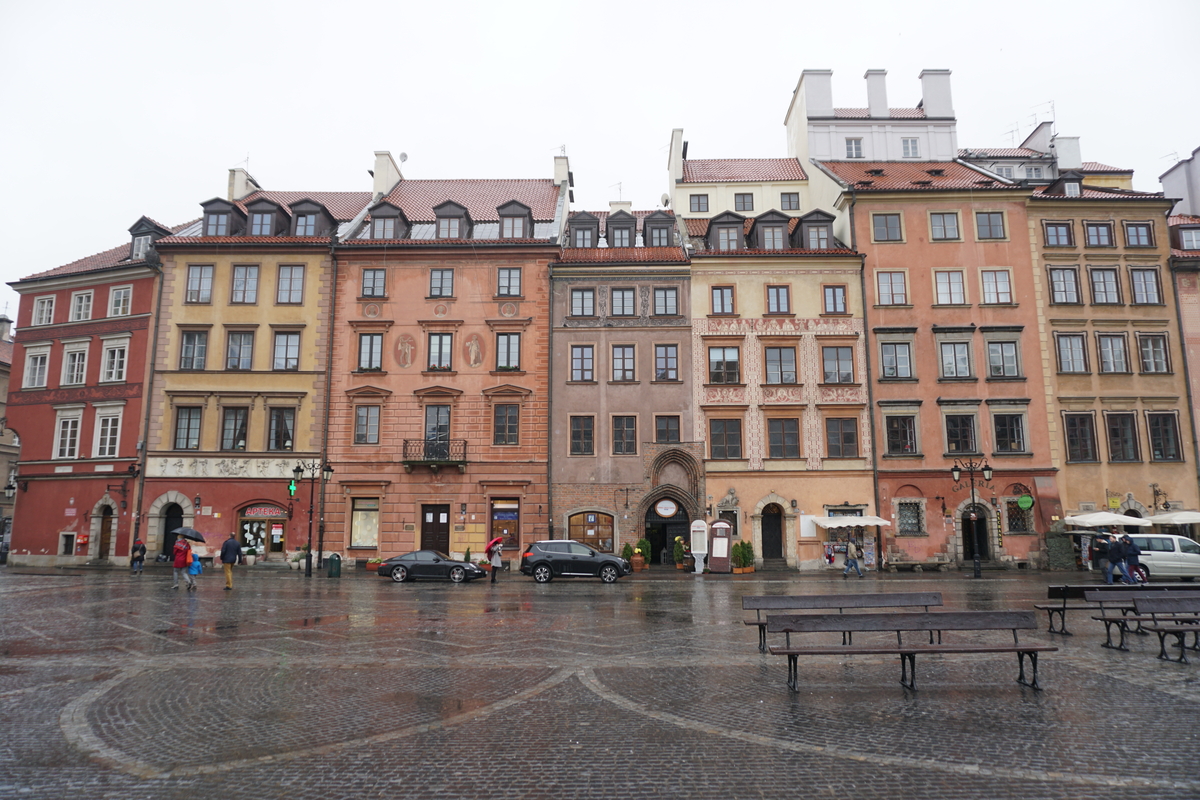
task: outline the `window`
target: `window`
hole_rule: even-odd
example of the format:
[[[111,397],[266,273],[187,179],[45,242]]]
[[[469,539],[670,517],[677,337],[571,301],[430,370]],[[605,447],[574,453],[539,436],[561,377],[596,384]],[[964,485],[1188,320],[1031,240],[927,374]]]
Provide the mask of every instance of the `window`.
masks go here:
[[[963,271],[936,271],[935,275],[936,287],[936,303],[940,305],[958,305],[966,303],[964,287]]]
[[[788,419],[768,419],[768,448],[769,458],[800,458],[798,419],[790,418]]]
[[[678,346],[673,344],[655,345],[655,381],[678,381]]]
[[[879,305],[907,305],[905,278],[905,273],[901,272],[877,272],[878,299]]]
[[[452,363],[452,333],[430,333],[429,338],[429,360],[428,365],[429,369],[447,371],[451,369]]]
[[[1134,413],[1111,413],[1106,415],[1106,424],[1108,432],[1109,460],[1115,462],[1134,462],[1139,461],[1140,457],[1136,433],[1136,419]]]
[[[989,377],[1018,377],[1020,373],[1018,362],[1018,347],[1016,342],[988,342]]]
[[[1119,289],[1116,269],[1091,269],[1090,277],[1093,300],[1093,304],[1115,304],[1120,303]]]
[[[183,450],[194,450],[199,448],[199,438],[202,407],[177,407],[176,412],[176,420],[174,449]]]
[[[84,383],[86,378],[86,371],[87,349],[74,349],[64,351],[64,361],[62,385],[76,385]]]
[[[382,370],[382,355],[383,333],[368,333],[359,335],[358,370]]]
[[[382,269],[364,269],[362,273],[362,286],[361,295],[364,297],[382,297],[386,296],[386,287],[385,282],[386,274],[386,270]]]
[[[1052,288],[1052,303],[1075,304],[1080,302],[1078,271],[1074,268],[1050,268],[1050,273]]]
[[[941,342],[940,347],[943,378],[968,378],[972,376],[969,357],[970,349],[970,342]]]
[[[295,236],[314,236],[316,229],[316,214],[302,214],[295,217],[296,229]]]
[[[1184,229],[1180,231],[1182,249],[1187,250],[1200,250],[1200,229]]]
[[[829,231],[829,227],[824,225],[811,225],[806,227],[807,249],[828,249],[830,236]]]
[[[739,227],[727,226],[722,226],[717,228],[718,238],[718,249],[721,251],[734,251],[739,249],[743,230]]]
[[[1107,223],[1086,223],[1087,246],[1112,246],[1112,226]]]
[[[358,547],[373,548],[378,546],[380,514],[378,498],[352,498],[350,547]]]
[[[208,331],[182,331],[181,336],[181,347],[179,369],[184,370],[203,370],[206,366],[206,360],[208,337]]]
[[[613,455],[637,454],[636,429],[636,416],[614,416],[612,420],[613,434]]]
[[[124,341],[119,343],[106,345],[103,351],[101,373],[101,382],[119,382],[125,380],[125,374],[128,344]]]
[[[633,316],[635,313],[635,293],[633,289],[613,289],[611,292],[612,306],[612,315],[617,316]]]
[[[380,406],[371,405],[369,406],[355,406],[355,421],[354,444],[379,444]]]
[[[764,226],[761,230],[761,236],[762,248],[768,250],[781,250],[785,248],[785,236],[783,226],[771,225],[773,226]]]
[[[1081,194],[1081,188],[1079,182],[1069,182],[1064,185],[1065,192],[1065,196],[1070,197],[1079,197]]]
[[[854,159],[863,158],[862,142],[862,138],[845,138],[846,150],[846,157]]]
[[[450,413],[450,405],[425,405],[424,454],[424,459],[443,460],[449,459]]]
[[[1007,179],[1012,179],[1014,175],[1013,166],[995,166],[991,169],[998,175]]]
[[[571,292],[571,316],[594,316],[594,290],[590,289],[573,289]]]
[[[251,235],[256,236],[267,236],[272,234],[272,222],[273,214],[267,213],[251,213]]]
[[[916,416],[905,415],[903,416],[886,416],[885,421],[885,427],[887,454],[892,455],[909,455],[917,453],[916,440]]]
[[[113,288],[110,292],[108,316],[112,317],[119,316],[125,316],[131,314],[131,303],[132,287]]]
[[[23,381],[23,388],[41,388],[47,386],[47,373],[49,354],[49,347],[35,349],[27,349],[25,371]]]
[[[70,314],[70,321],[85,321],[91,319],[92,303],[93,296],[92,291],[73,293]]]
[[[855,458],[859,457],[858,446],[858,419],[829,418],[825,420],[827,445],[829,458]]]
[[[281,304],[299,304],[303,302],[304,266],[279,266],[279,273],[276,303]]]
[[[97,426],[96,433],[95,458],[112,458],[118,455],[121,415],[117,413],[98,413],[96,418]]]
[[[735,211],[752,211],[754,207],[753,198],[753,194],[749,193],[735,193]]]
[[[911,343],[881,343],[881,378],[904,379],[912,378],[911,349]]]
[[[1134,304],[1162,304],[1157,269],[1131,269],[1130,273]]]
[[[456,239],[460,238],[460,219],[456,218],[440,218],[438,221],[438,239]]]
[[[799,196],[799,192],[785,192],[781,194],[781,210],[799,210],[800,206]]]
[[[521,269],[517,268],[500,268],[498,271],[498,289],[497,293],[499,296],[516,297],[521,296]]]
[[[632,230],[627,227],[613,227],[608,230],[610,239],[609,246],[614,247],[626,248],[632,246]]]
[[[570,418],[571,432],[570,455],[594,455],[594,418],[590,416],[574,416]]]
[[[519,404],[499,404],[494,407],[494,428],[493,445],[519,445],[519,429],[518,425],[519,417]]]
[[[571,347],[571,381],[594,381],[594,348],[590,345],[576,345]]]
[[[78,445],[82,410],[75,411],[59,412],[59,418],[57,422],[56,445],[54,459],[72,459],[78,457]]]
[[[1102,334],[1097,336],[1101,373],[1125,373],[1130,370],[1126,356],[1126,341],[1124,335],[1108,335]]]
[[[300,332],[277,332],[275,335],[274,346],[273,369],[295,371],[299,369]]]
[[[229,215],[226,213],[213,213],[206,215],[205,226],[205,235],[210,236],[224,236],[228,234],[229,222]]]
[[[1043,167],[1026,166],[1025,169],[1025,174],[1027,179],[1043,179]]]
[[[739,357],[739,347],[709,347],[709,384],[740,384]]]
[[[919,139],[915,138],[902,138],[903,158],[920,158]]]
[[[993,414],[995,452],[1000,453],[1017,453],[1026,451],[1023,428],[1024,415],[1018,414]]]
[[[902,241],[901,218],[899,214],[873,214],[872,218],[873,224],[873,237],[875,241]]]
[[[1152,246],[1151,227],[1150,223],[1129,223],[1125,225],[1126,237],[1126,242],[1127,246],[1136,247],[1147,247]]]
[[[660,416],[655,419],[656,427],[656,443],[678,443],[680,440],[680,417],[676,416]]]
[[[524,238],[526,234],[525,229],[525,218],[521,217],[502,217],[502,230],[501,234],[502,238]]]
[[[765,351],[766,369],[766,383],[771,384],[793,384],[797,383],[796,366],[796,351],[794,347],[766,347]]]
[[[895,505],[897,510],[897,535],[904,536],[925,536],[923,505],[920,501],[897,501]]]
[[[974,415],[961,415],[947,414],[945,418],[945,424],[948,453],[972,453],[977,452],[975,441]]]
[[[1179,442],[1177,418],[1174,413],[1147,413],[1151,461],[1181,461],[1182,457]]]
[[[395,228],[396,218],[375,218],[373,221],[373,229],[372,238],[377,239],[390,239],[395,238]]]
[[[1139,334],[1138,339],[1140,355],[1141,373],[1169,373],[1166,336],[1157,334]]]
[[[702,212],[708,212],[708,194],[694,194],[690,196],[689,208],[691,213]]]
[[[1013,302],[1010,279],[1010,273],[1006,270],[985,270],[981,273],[983,288],[983,303],[988,304],[1009,304]]]
[[[226,366],[226,370],[248,370],[252,368],[253,341],[254,337],[253,332],[230,332],[228,336]]]
[[[958,217],[957,213],[935,213],[931,215],[932,239],[936,241],[959,240],[958,221]]]
[[[711,288],[712,304],[712,314],[717,315],[734,313],[733,287],[728,286],[720,287],[714,287]]]
[[[573,235],[573,246],[577,248],[589,248],[593,246],[592,229],[583,227],[574,228]]]
[[[742,421],[738,419],[715,419],[710,421],[710,457],[715,460],[741,459],[742,455],[741,441],[742,435]]]
[[[1059,366],[1059,372],[1066,373],[1084,373],[1088,372],[1084,342],[1085,338],[1083,334],[1057,334],[1056,338]]]
[[[678,315],[678,290],[675,288],[656,288],[654,291],[654,298],[655,306],[654,311],[655,315]]]
[[[1046,245],[1054,247],[1067,247],[1073,245],[1072,226],[1068,223],[1046,223],[1045,227]]]
[[[670,246],[671,242],[670,240],[671,236],[670,229],[664,226],[655,226],[649,228],[650,247],[665,247]]]
[[[257,290],[259,274],[259,266],[234,266],[232,276],[232,288],[230,302],[236,304],[253,304],[257,302]]]
[[[453,284],[453,280],[454,274],[452,269],[431,269],[430,274],[430,282],[429,297],[450,297],[454,295]]]
[[[773,314],[787,314],[791,312],[790,305],[790,286],[767,286],[768,306],[768,313]]]
[[[515,371],[520,370],[520,343],[521,335],[517,333],[498,333],[497,338],[497,369]]]
[[[846,286],[823,286],[824,302],[824,314],[843,314],[847,313],[846,300]]]
[[[615,382],[635,380],[635,374],[634,347],[629,345],[613,345],[612,350],[612,380]]]
[[[844,346],[828,346],[822,347],[823,371],[823,382],[827,384],[842,383],[854,383],[852,347]]]
[[[1098,461],[1095,434],[1094,417],[1090,414],[1064,414],[1067,457],[1067,462],[1093,462]]]
[[[272,451],[292,451],[293,447],[296,409],[292,408],[270,408],[269,413],[269,428],[268,449]]]
[[[243,407],[227,407],[222,410],[222,427],[221,450],[246,450],[246,434],[248,414],[248,409]]]
[[[1001,239],[1005,238],[1004,226],[1004,215],[1000,212],[976,212],[976,220],[979,239]]]
[[[186,298],[186,303],[210,303],[213,274],[213,266],[193,266],[188,266],[188,272]]]

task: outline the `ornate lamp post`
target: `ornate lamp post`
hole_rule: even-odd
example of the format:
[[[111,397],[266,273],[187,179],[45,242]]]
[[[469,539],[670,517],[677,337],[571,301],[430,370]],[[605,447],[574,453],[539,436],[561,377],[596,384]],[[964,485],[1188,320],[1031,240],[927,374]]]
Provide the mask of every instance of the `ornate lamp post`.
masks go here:
[[[305,577],[312,577],[312,544],[314,501],[314,488],[315,480],[322,464],[316,460],[309,462],[298,462],[293,471],[294,478],[297,483],[307,474],[310,479],[310,502],[308,512],[308,529],[305,565]]]
[[[318,569],[321,565],[321,556],[323,552],[323,546],[325,530],[325,485],[332,480],[334,470],[330,464],[325,463],[322,469],[322,492],[321,515],[319,522],[318,557]]]
[[[977,471],[981,473],[984,482],[991,482],[993,471],[986,458],[978,460],[972,459],[963,460],[956,458],[951,469],[952,478],[956,483],[960,482],[964,469],[968,474],[971,492],[971,506],[969,514],[969,519],[972,523],[974,559],[974,578],[981,578],[981,545],[979,533],[978,514],[976,510],[976,481],[975,476]]]

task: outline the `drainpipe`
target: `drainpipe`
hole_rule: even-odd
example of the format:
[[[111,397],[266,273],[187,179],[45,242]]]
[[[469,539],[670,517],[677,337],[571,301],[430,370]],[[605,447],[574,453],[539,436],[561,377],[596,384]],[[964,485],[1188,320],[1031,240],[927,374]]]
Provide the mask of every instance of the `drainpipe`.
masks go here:
[[[143,497],[146,474],[146,454],[148,447],[148,436],[151,417],[151,402],[154,392],[157,349],[161,318],[161,308],[165,275],[161,263],[152,267],[157,274],[157,292],[155,306],[153,334],[148,344],[150,350],[149,385],[143,393],[144,416],[141,446],[135,462],[139,467],[139,473],[136,484],[134,510],[133,540],[137,540],[140,536]]]
[[[330,238],[329,251],[331,262],[331,273],[329,325],[325,371],[324,419],[321,448],[321,466],[322,472],[319,511],[317,564],[320,569],[324,541],[325,527],[326,494],[325,467],[328,463],[328,450],[331,408],[332,355],[335,339],[337,281],[338,277],[337,244],[337,230],[336,225]]]
[[[1194,412],[1193,395],[1187,347],[1184,337],[1184,327],[1181,307],[1177,289],[1175,259],[1171,258],[1171,264],[1172,292],[1174,299],[1177,323],[1179,332],[1178,337],[1180,342],[1183,367],[1188,410],[1191,423],[1191,435],[1193,447],[1194,464],[1200,464],[1200,444],[1197,439],[1196,421]],[[1200,487],[1200,472],[1197,472],[1198,487]],[[1169,209],[1167,214],[1169,218]]]
[[[548,298],[547,331],[550,353],[548,361],[547,406],[547,440],[548,444],[547,461],[547,537],[554,540],[554,512],[552,488],[553,482],[553,446],[554,438],[552,429],[554,418],[553,411],[555,347],[554,327],[555,293],[553,264],[555,257],[551,257],[547,265],[549,294]],[[558,254],[561,258],[561,246]]]

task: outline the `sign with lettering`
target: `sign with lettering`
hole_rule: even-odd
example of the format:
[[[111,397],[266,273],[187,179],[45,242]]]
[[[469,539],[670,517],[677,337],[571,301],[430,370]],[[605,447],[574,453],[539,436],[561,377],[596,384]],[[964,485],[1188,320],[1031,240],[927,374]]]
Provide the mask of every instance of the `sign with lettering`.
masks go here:
[[[272,506],[252,506],[244,510],[242,516],[247,517],[286,517],[287,513],[284,509]]]

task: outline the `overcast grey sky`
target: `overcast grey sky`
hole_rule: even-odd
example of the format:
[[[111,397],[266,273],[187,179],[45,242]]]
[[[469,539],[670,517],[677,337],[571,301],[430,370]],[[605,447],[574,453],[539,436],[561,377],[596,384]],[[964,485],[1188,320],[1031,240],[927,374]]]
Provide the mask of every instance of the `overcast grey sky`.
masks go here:
[[[866,107],[865,70],[888,69],[889,106],[916,106],[923,68],[951,68],[960,147],[1014,146],[1054,108],[1058,133],[1081,136],[1082,158],[1135,169],[1135,189],[1159,191],[1158,175],[1200,145],[1200,105],[1195,100],[1198,0],[1053,2],[1002,5],[971,2],[731,3],[341,2],[62,0],[54,4],[0,0],[1,215],[11,230],[0,261],[0,281],[9,282],[129,241],[127,230],[143,213],[169,225],[198,217],[200,201],[225,194],[228,168],[244,164],[266,189],[369,191],[374,150],[408,153],[408,178],[551,177],[553,157],[564,144],[576,179],[575,208],[603,209],[619,193],[639,208],[654,208],[665,189],[670,129],[683,126],[692,158],[785,156],[783,118],[802,69],[833,68],[835,106]],[[15,319],[17,296],[4,285],[0,305]]]

